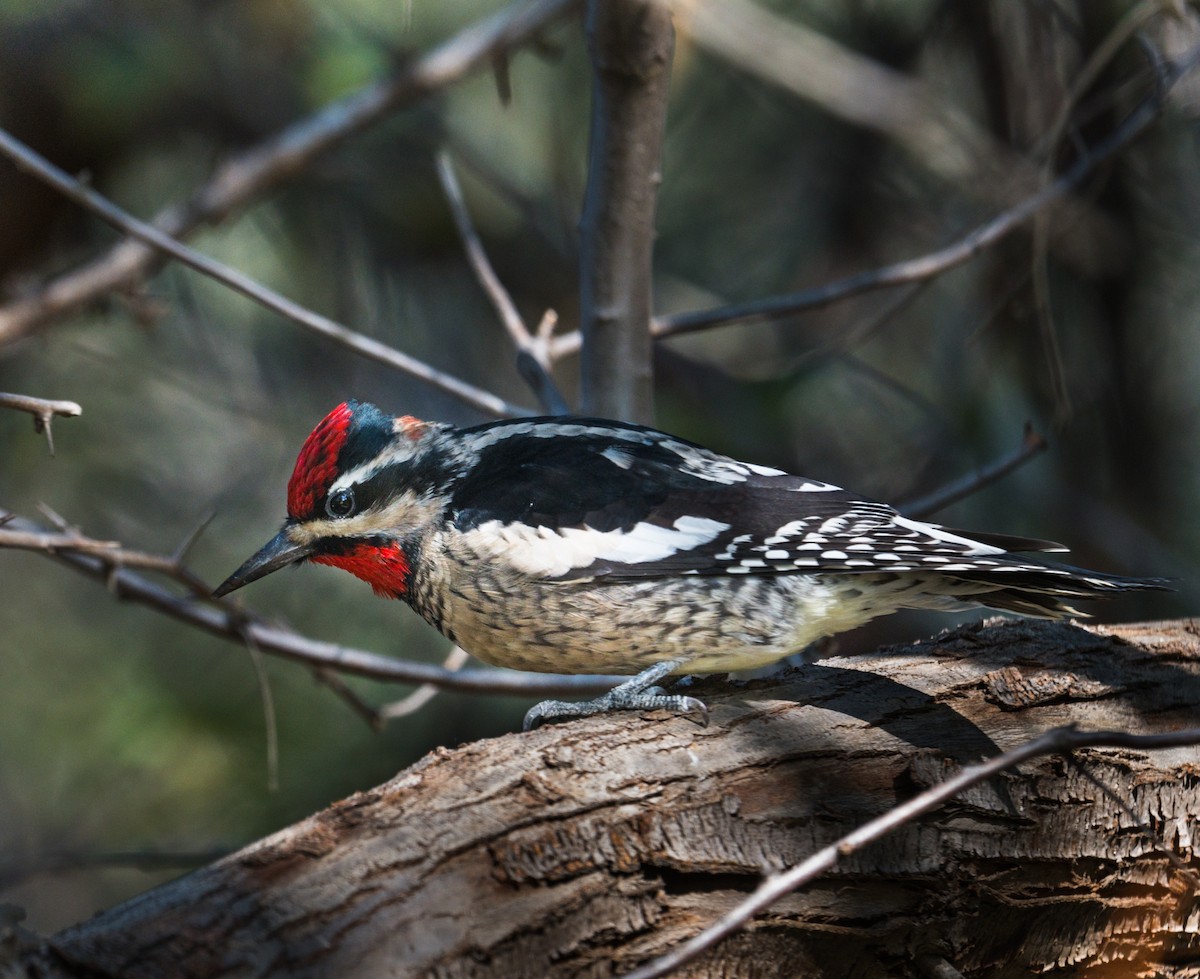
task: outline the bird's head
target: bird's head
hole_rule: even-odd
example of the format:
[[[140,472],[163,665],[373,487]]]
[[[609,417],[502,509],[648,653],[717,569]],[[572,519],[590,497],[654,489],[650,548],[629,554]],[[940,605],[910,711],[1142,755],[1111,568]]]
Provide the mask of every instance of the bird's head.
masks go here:
[[[287,518],[280,532],[213,591],[217,598],[283,567],[307,560],[344,569],[368,582],[381,596],[401,598],[406,596],[410,580],[413,542],[435,519],[443,503],[437,492],[441,473],[437,452],[428,451],[445,425],[423,422],[410,416],[392,417],[370,404],[348,401],[337,406],[313,429],[301,449],[288,485]]]

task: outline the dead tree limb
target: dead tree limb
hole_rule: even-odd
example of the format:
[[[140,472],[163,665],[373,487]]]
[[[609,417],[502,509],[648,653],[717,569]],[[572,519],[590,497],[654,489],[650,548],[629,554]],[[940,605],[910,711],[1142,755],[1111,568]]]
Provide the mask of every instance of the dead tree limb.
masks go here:
[[[683,718],[595,718],[436,752],[383,786],[357,794],[274,836],[47,939],[20,960],[39,976],[324,976],[328,975],[599,976],[623,974],[686,941],[738,904],[759,882],[970,765],[1068,724],[1138,735],[1196,727],[1200,696],[1200,623],[1185,621],[1092,629],[1025,621],[966,627],[917,645],[808,666],[782,678],[732,687],[712,680],[693,690],[711,703],[713,724],[705,730]],[[878,975],[917,976],[943,964],[972,979],[1015,976],[1069,966],[1071,976],[1183,975],[1200,954],[1198,879],[1192,843],[1200,829],[1200,749],[1181,746],[1153,752],[1126,746],[1032,759],[838,861],[826,875],[783,898],[679,975]]]

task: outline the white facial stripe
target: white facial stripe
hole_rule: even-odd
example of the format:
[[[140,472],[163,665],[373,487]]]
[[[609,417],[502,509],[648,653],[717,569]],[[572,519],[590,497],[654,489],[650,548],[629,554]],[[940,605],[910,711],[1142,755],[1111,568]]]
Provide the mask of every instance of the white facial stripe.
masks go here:
[[[598,531],[587,527],[555,529],[504,523],[498,520],[487,521],[466,534],[467,542],[483,552],[504,558],[523,572],[554,577],[590,565],[599,560],[636,564],[662,559],[707,543],[728,528],[729,524],[698,517],[680,517],[670,529],[639,521],[631,530]]]
[[[913,520],[901,516],[897,516],[893,518],[895,524],[942,541],[967,547],[966,553],[973,555],[1000,554],[1006,553],[1003,548],[996,547],[953,534],[938,526]],[[899,545],[895,550],[908,549]]]
[[[350,517],[341,519],[321,518],[294,525],[288,530],[288,535],[295,543],[309,544],[326,537],[369,537],[383,534],[397,536],[410,528],[432,519],[432,510],[437,506],[428,499],[407,491],[397,497],[390,499],[381,506],[376,506]]]
[[[385,467],[411,460],[416,453],[419,444],[405,439],[397,439],[385,447],[381,453],[362,465],[342,474],[331,484],[329,492],[350,487],[368,480]]]

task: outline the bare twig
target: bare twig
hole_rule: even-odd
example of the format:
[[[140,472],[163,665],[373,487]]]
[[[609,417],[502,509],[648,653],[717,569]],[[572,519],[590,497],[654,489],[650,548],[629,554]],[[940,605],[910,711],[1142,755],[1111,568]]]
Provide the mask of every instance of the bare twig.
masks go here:
[[[246,647],[259,689],[264,722],[266,757],[267,789],[271,792],[277,791],[279,786],[278,774],[279,770],[278,725],[274,699],[262,652],[248,635],[244,634]]]
[[[98,540],[79,535],[72,535],[59,532],[24,532],[0,528],[0,548],[47,551],[52,553],[64,550],[86,553],[107,552],[107,557],[113,557],[122,553],[119,542]]]
[[[448,202],[472,269],[500,318],[514,346],[519,349],[531,349],[534,341],[511,297],[496,274],[470,217],[462,191],[449,154],[443,150],[435,153],[435,165],[438,177]]]
[[[696,42],[740,69],[793,94],[850,123],[879,131],[908,149],[914,161],[942,177],[954,180],[963,192],[1004,208],[1040,187],[1037,167],[978,123],[955,102],[940,95],[934,87],[841,44],[818,31],[752,0],[673,0],[679,9],[681,26]],[[1086,202],[1067,199],[1060,203],[1078,229],[1071,238],[1057,242],[1066,259],[1094,272],[1099,264],[1112,272],[1123,249],[1119,230],[1099,211]]]
[[[1158,15],[1176,0],[1144,0],[1127,11],[1089,57],[1072,82],[1040,146],[1044,156],[1039,177],[1043,185],[1051,180],[1058,148],[1077,103],[1124,46],[1148,20]],[[1052,309],[1048,259],[1051,233],[1051,215],[1046,211],[1034,216],[1032,231],[1031,268],[1035,312],[1043,344],[1055,405],[1055,421],[1062,425],[1069,419],[1072,409],[1071,395]]]
[[[632,0],[589,0],[587,18],[588,48],[592,64],[593,92],[587,182],[580,225],[581,257],[582,406],[585,413],[645,423],[654,421],[651,331],[654,223],[674,40],[671,13],[666,4]]]
[[[972,494],[1004,477],[1046,449],[1049,443],[1027,422],[1025,426],[1021,445],[1010,453],[924,496],[897,506],[900,511],[911,517],[924,517],[936,512]]]
[[[49,184],[65,196],[91,211],[113,226],[305,328],[365,357],[380,362],[426,382],[485,412],[497,415],[529,414],[526,410],[511,404],[491,393],[438,370],[405,353],[348,328],[285,297],[241,272],[193,249],[153,226],[133,217],[103,196],[54,165],[5,131],[0,130],[0,150],[21,168]]]
[[[71,528],[61,527],[57,534],[42,530],[20,531],[0,526],[0,548],[42,551],[55,555],[67,552],[98,555],[113,568],[125,567],[157,572],[172,578],[198,597],[207,597],[211,592],[209,586],[184,567],[177,556],[164,556],[123,548],[119,542],[98,540],[86,536]],[[15,515],[8,514],[9,520],[3,521],[6,526],[16,520]]]
[[[422,708],[440,692],[438,688],[431,684],[426,683],[401,700],[381,706],[376,713],[382,723],[412,714]],[[454,645],[443,662],[443,668],[452,671],[459,671],[464,667],[470,656],[460,646]]]
[[[223,164],[189,200],[167,207],[154,218],[154,227],[171,238],[183,237],[200,225],[216,222],[245,205],[281,181],[304,169],[318,156],[372,126],[392,112],[413,103],[479,69],[488,67],[497,54],[536,39],[539,31],[578,8],[582,0],[535,0],[515,4],[471,25],[389,78],[371,85],[300,120]],[[115,290],[128,289],[151,271],[160,255],[140,243],[124,241],[93,262],[50,281],[38,294],[0,309],[0,347],[23,337],[54,319],[80,309]]]
[[[782,897],[835,867],[839,861],[950,800],[961,792],[1021,763],[1043,756],[1068,753],[1085,748],[1124,748],[1143,751],[1200,745],[1200,728],[1185,729],[1161,734],[1135,734],[1119,731],[1080,731],[1072,725],[1053,729],[983,763],[964,768],[956,775],[897,806],[784,872],[767,878],[748,898],[738,904],[711,926],[673,951],[628,974],[625,979],[656,979],[693,960]]]
[[[26,861],[0,864],[0,891],[8,890],[34,877],[61,874],[84,870],[108,868],[133,869],[149,872],[174,869],[188,869],[202,867],[225,856],[237,848],[232,845],[193,851],[168,851],[164,850],[89,852],[62,850],[39,854]]]
[[[314,676],[317,681],[328,688],[367,723],[372,730],[377,732],[383,729],[384,724],[375,708],[363,698],[339,675],[328,669],[323,668],[314,670]]]
[[[540,329],[535,334],[529,331],[514,302],[493,268],[470,217],[463,194],[448,153],[440,150],[435,156],[436,170],[465,249],[469,264],[496,311],[517,350],[517,367],[522,376],[530,385],[545,410],[552,414],[570,414],[570,409],[549,372],[548,341]]]
[[[0,408],[7,408],[24,411],[33,415],[35,432],[45,434],[50,454],[54,456],[54,447],[51,424],[54,416],[73,417],[81,415],[82,407],[73,401],[49,400],[18,394],[0,393]]]
[[[616,677],[543,675],[478,669],[455,671],[438,666],[402,660],[298,635],[290,630],[273,625],[227,601],[215,602],[207,598],[180,596],[111,560],[101,548],[89,553],[75,548],[39,549],[72,569],[109,585],[117,598],[141,603],[212,635],[237,643],[253,642],[262,652],[298,662],[318,670],[326,669],[365,677],[379,681],[406,684],[432,684],[441,688],[477,693],[541,696],[603,692],[620,680]],[[25,533],[46,533],[43,527],[0,509],[0,525]],[[207,585],[199,584],[206,597],[210,592]],[[159,558],[165,566],[170,559]],[[180,572],[165,571],[173,577]]]
[[[1196,52],[1168,67],[1163,84],[1139,103],[1108,136],[1088,151],[1055,181],[979,226],[950,245],[923,256],[855,274],[818,287],[741,304],[655,317],[654,336],[660,338],[727,325],[765,319],[775,319],[822,307],[861,293],[928,279],[962,265],[1030,219],[1035,214],[1079,185],[1101,164],[1128,146],[1156,120],[1170,88],[1195,67],[1200,53]],[[561,336],[555,344],[555,357],[571,352],[568,345],[579,344],[569,336]]]
[[[440,691],[437,686],[427,683],[420,686],[405,698],[376,708],[363,698],[338,675],[327,669],[315,670],[317,680],[328,687],[338,696],[376,732],[381,731],[391,721],[415,713],[431,701]],[[459,671],[469,659],[468,654],[458,646],[453,646],[443,663],[443,668],[452,671]]]

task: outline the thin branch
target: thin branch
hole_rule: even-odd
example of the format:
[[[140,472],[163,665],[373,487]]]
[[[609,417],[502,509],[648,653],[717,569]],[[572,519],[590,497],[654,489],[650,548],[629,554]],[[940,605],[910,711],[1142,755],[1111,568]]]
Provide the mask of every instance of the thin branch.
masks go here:
[[[121,552],[120,542],[98,540],[79,535],[72,535],[59,532],[25,532],[5,529],[0,526],[0,548],[47,551],[52,553],[63,550],[85,553],[108,552],[109,557],[128,552]]]
[[[580,227],[580,322],[584,342],[581,372],[583,412],[647,424],[654,420],[651,324],[652,308],[652,261],[656,208],[674,41],[672,14],[666,4],[632,0],[589,0],[586,27],[593,85],[588,171]]]
[[[441,690],[433,684],[423,684],[401,700],[375,707],[361,696],[339,676],[327,669],[314,671],[315,679],[328,687],[339,697],[376,732],[382,731],[390,721],[415,713],[428,704]],[[460,671],[470,657],[461,647],[454,645],[443,662],[443,668],[452,671]]]
[[[1036,165],[994,135],[927,82],[894,69],[760,3],[743,0],[674,0],[681,14],[681,25],[700,45],[741,70],[819,106],[821,110],[856,125],[880,131],[909,151],[915,162],[942,177],[955,181],[964,192],[995,207],[1007,207],[1041,186]],[[1076,234],[1059,244],[1067,260],[1095,271],[1099,263],[1111,271],[1124,248],[1119,229],[1101,212],[1086,202],[1067,200],[1061,203],[1080,227]]]
[[[490,300],[518,353],[517,362],[518,370],[534,391],[544,409],[551,414],[570,414],[570,409],[549,372],[548,343],[541,331],[531,333],[488,258],[482,242],[473,224],[449,154],[442,150],[435,154],[436,170],[471,267],[484,291]]]
[[[527,410],[511,404],[491,393],[436,369],[405,353],[348,328],[285,297],[241,272],[193,249],[153,226],[134,217],[97,192],[54,165],[5,131],[0,129],[0,150],[22,169],[48,184],[73,201],[91,211],[109,224],[305,328],[354,352],[422,380],[485,412],[510,416],[528,414]]]
[[[1125,14],[1091,54],[1072,82],[1039,148],[1044,155],[1039,178],[1044,185],[1052,178],[1058,148],[1076,105],[1122,48],[1148,20],[1162,13],[1173,0],[1144,0]],[[1052,309],[1049,267],[1049,251],[1051,232],[1051,215],[1047,211],[1035,215],[1032,228],[1031,271],[1035,313],[1043,345],[1055,407],[1054,420],[1060,426],[1068,421],[1072,411],[1071,393]]]
[[[1028,221],[1031,217],[1081,184],[1100,165],[1128,146],[1157,119],[1170,88],[1195,67],[1200,52],[1193,51],[1185,58],[1168,67],[1163,83],[1138,104],[1111,133],[1053,182],[979,226],[950,245],[922,256],[855,274],[823,285],[789,294],[744,303],[656,317],[652,328],[657,339],[716,327],[764,319],[776,319],[825,306],[861,293],[929,279],[962,265]],[[566,335],[557,341],[554,356],[566,355],[568,343],[578,344]]]
[[[54,447],[51,424],[54,416],[76,417],[82,414],[82,407],[73,401],[49,400],[18,394],[0,393],[0,408],[7,408],[24,411],[33,415],[35,432],[45,434],[50,454],[54,456]]]
[[[441,691],[432,684],[425,684],[415,690],[405,698],[378,708],[377,713],[381,724],[415,713],[424,707]],[[443,668],[453,671],[460,671],[469,660],[469,654],[459,646],[454,645],[443,662]]]
[[[394,111],[417,102],[477,70],[489,67],[497,54],[536,40],[539,32],[558,19],[577,10],[582,0],[534,0],[513,5],[469,26],[399,71],[394,77],[379,81],[302,119],[227,161],[187,200],[161,210],[152,224],[169,237],[180,238],[202,225],[215,223],[311,164],[315,158],[374,125]],[[54,319],[76,311],[114,291],[128,289],[152,271],[160,255],[138,242],[123,241],[99,258],[48,283],[38,294],[0,309],[0,347],[21,338]]]
[[[27,861],[0,864],[0,891],[8,890],[34,877],[105,868],[134,869],[149,872],[168,870],[199,868],[220,859],[237,849],[234,845],[193,851],[168,851],[164,850],[93,852],[80,852],[64,850],[41,854]]]
[[[1045,450],[1050,443],[1027,422],[1025,426],[1021,445],[1010,453],[924,496],[898,506],[899,510],[908,516],[923,517],[936,512],[966,497],[999,480]]]
[[[0,548],[41,551],[56,556],[65,552],[99,555],[112,568],[124,567],[157,572],[171,578],[188,589],[196,597],[207,597],[211,592],[209,586],[184,567],[178,557],[158,555],[124,548],[116,541],[96,540],[69,528],[53,532],[38,530],[23,531],[7,529],[16,519],[10,513],[0,530]]]
[[[511,297],[494,270],[472,221],[449,154],[442,149],[435,154],[435,168],[444,193],[450,206],[455,223],[472,269],[500,318],[514,346],[519,349],[529,349],[534,341]]]
[[[279,787],[279,777],[278,723],[274,699],[262,652],[248,635],[245,646],[249,656],[259,690],[264,722],[267,778],[267,787],[269,792],[277,792]]]
[[[517,696],[543,696],[598,693],[609,689],[622,678],[586,675],[568,676],[532,674],[478,669],[455,671],[438,666],[402,660],[307,637],[268,623],[263,618],[228,601],[217,602],[209,598],[181,596],[110,560],[102,548],[92,552],[57,547],[43,552],[78,572],[107,584],[117,598],[137,602],[210,634],[237,643],[253,642],[262,652],[298,662],[318,670],[326,669],[386,682],[418,685],[428,683],[442,688],[475,693],[494,693]],[[25,533],[45,533],[44,528],[0,509],[0,525]],[[206,584],[199,583],[206,597],[211,592]]]
[[[334,693],[355,713],[363,719],[374,732],[383,730],[384,724],[374,706],[359,695],[342,677],[328,669],[321,668],[313,671],[315,679]]]
[[[1087,732],[1068,726],[1053,729],[983,763],[964,768],[955,776],[925,791],[872,820],[784,872],[769,877],[746,899],[734,907],[711,926],[673,951],[628,974],[625,979],[656,979],[691,961],[787,894],[834,868],[839,861],[950,800],[961,792],[1027,761],[1048,755],[1065,754],[1084,748],[1125,748],[1144,751],[1200,745],[1200,727],[1159,734],[1141,735],[1118,731]]]

